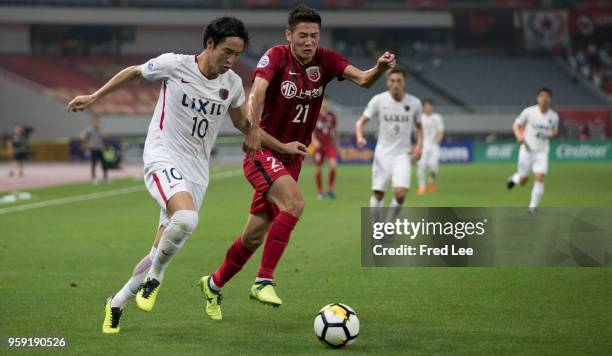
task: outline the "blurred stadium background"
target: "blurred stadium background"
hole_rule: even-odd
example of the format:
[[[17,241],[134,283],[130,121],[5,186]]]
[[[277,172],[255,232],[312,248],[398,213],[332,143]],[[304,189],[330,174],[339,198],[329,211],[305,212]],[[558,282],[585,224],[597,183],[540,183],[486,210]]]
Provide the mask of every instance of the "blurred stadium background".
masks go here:
[[[292,0],[0,0],[0,134],[6,139],[16,121],[33,128],[24,178],[9,178],[5,145],[0,146],[0,199],[12,197],[0,205],[0,311],[0,336],[68,336],[68,355],[280,354],[328,354],[312,334],[312,320],[319,307],[339,300],[358,310],[363,333],[350,352],[361,354],[422,354],[511,355],[612,354],[612,287],[609,268],[361,268],[359,207],[368,203],[371,171],[369,164],[345,165],[339,169],[335,201],[317,201],[312,167],[305,166],[300,183],[308,206],[280,265],[276,279],[286,305],[274,311],[251,304],[246,295],[260,258],[256,256],[224,291],[224,320],[221,328],[202,317],[200,293],[194,285],[201,275],[215,269],[245,218],[253,191],[238,166],[242,158],[239,134],[227,120],[216,146],[210,186],[200,214],[200,225],[169,271],[156,313],[141,313],[131,304],[122,320],[122,336],[107,338],[100,333],[103,301],[123,283],[141,253],[149,250],[159,210],[142,185],[142,152],[146,130],[160,90],[159,83],[139,83],[100,101],[91,112],[67,114],[66,102],[75,95],[92,92],[120,69],[166,52],[199,53],[203,28],[212,19],[228,13],[246,22],[253,43],[234,69],[249,89],[252,69],[266,48],[285,42],[283,34],[289,9],[299,2]],[[318,0],[305,2],[319,10],[323,18],[322,46],[334,48],[362,68],[371,66],[382,50],[393,50],[408,70],[407,91],[421,98],[431,98],[445,120],[447,134],[443,146],[443,165],[435,194],[408,197],[408,206],[527,206],[529,188],[507,192],[503,183],[516,167],[517,149],[510,126],[522,108],[535,104],[536,91],[544,85],[553,89],[553,106],[561,115],[560,138],[552,141],[551,164],[543,207],[612,207],[612,42],[612,5],[607,0]],[[373,138],[365,151],[354,148],[354,124],[370,97],[386,88],[382,79],[370,91],[342,82],[332,82],[326,92],[339,119],[341,162],[364,163],[372,159]],[[108,143],[122,159],[111,173],[112,184],[89,185],[89,162],[78,136],[96,114],[109,134]],[[373,137],[377,125],[370,123],[366,131]],[[609,253],[600,264],[610,266]]]
[[[548,86],[554,91],[553,104],[561,117],[560,139],[553,146],[551,160],[611,160],[612,112],[612,5],[606,0],[369,0],[317,0],[306,3],[320,10],[323,18],[322,46],[334,48],[362,68],[370,67],[382,50],[393,50],[409,72],[407,90],[418,97],[433,99],[436,111],[444,115],[447,133],[442,154],[442,162],[515,161],[518,147],[512,142],[511,124],[522,108],[533,104],[537,88]],[[64,105],[75,95],[93,91],[124,66],[143,62],[163,52],[196,53],[200,51],[203,27],[213,18],[226,14],[237,16],[247,24],[252,40],[249,50],[235,67],[248,91],[252,70],[265,49],[285,41],[283,34],[288,10],[300,1],[262,0],[0,0],[0,106],[0,131],[5,139],[15,121],[34,128],[29,144],[30,162],[82,162],[87,158],[78,138],[91,115],[98,115],[109,136],[108,145],[116,149],[122,160],[120,167],[126,169],[140,163],[145,134],[159,91],[158,83],[142,83],[125,89],[98,103],[91,112],[67,115]],[[354,124],[370,97],[386,89],[382,79],[370,91],[340,82],[332,82],[327,91],[333,109],[338,115],[342,141],[339,156],[340,162],[367,162],[371,157],[373,144],[365,151],[356,151],[353,141]],[[216,163],[238,163],[241,159],[238,133],[228,120],[221,133],[215,153]],[[16,181],[8,181],[1,191],[20,187]],[[371,135],[376,125],[370,124],[366,128]],[[48,165],[42,164],[42,172],[49,172]],[[7,159],[3,144],[0,156]],[[81,178],[88,179],[86,169]]]

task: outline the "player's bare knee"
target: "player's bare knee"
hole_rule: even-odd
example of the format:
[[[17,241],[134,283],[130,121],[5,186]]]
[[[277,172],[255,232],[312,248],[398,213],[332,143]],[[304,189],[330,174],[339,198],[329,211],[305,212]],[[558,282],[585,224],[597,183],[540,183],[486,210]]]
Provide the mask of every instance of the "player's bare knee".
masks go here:
[[[525,185],[528,181],[528,177],[521,177],[520,180],[520,185]]]
[[[172,215],[170,224],[175,228],[187,233],[192,233],[195,229],[197,227],[199,218],[197,212],[192,210],[179,210]]]
[[[396,202],[400,205],[403,205],[405,201],[405,193],[403,194],[396,194],[395,197]]]
[[[379,199],[379,201],[384,199],[384,192],[380,191],[373,191],[373,195],[378,201]]]
[[[535,174],[534,180],[538,182],[543,182],[545,177],[545,175],[543,174]]]
[[[256,231],[249,233],[243,234],[242,238],[243,246],[249,250],[254,251],[262,245],[265,240],[266,232],[266,230],[262,230],[260,231]]]
[[[300,194],[294,194],[289,202],[287,202],[285,210],[291,214],[297,217],[300,217],[304,209],[305,205],[305,203],[302,195]]]

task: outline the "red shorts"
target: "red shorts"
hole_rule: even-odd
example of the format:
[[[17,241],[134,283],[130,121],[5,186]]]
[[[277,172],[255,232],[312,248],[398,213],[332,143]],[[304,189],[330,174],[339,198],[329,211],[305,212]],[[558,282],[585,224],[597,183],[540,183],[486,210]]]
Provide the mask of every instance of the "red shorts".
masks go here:
[[[302,157],[297,158],[287,163],[283,163],[275,154],[275,152],[264,148],[262,152],[258,152],[253,161],[245,157],[243,161],[243,168],[244,174],[255,190],[250,210],[250,213],[254,215],[259,213],[266,212],[272,221],[279,211],[276,205],[268,201],[265,195],[270,188],[273,182],[282,176],[289,175],[297,182],[301,168]]]
[[[317,165],[322,165],[327,157],[327,159],[337,158],[337,150],[335,145],[328,145],[324,146],[318,147],[320,148],[314,152],[314,163]]]

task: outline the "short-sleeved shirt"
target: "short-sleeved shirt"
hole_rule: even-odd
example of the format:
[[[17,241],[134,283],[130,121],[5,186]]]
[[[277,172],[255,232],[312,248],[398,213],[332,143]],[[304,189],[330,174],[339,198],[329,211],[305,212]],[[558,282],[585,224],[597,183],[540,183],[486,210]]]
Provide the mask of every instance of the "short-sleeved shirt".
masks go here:
[[[551,109],[549,109],[544,113],[542,113],[538,106],[534,105],[524,109],[515,121],[517,123],[525,127],[524,138],[527,145],[531,151],[542,152],[548,152],[549,148],[549,137],[551,129],[557,130],[559,121],[559,117],[557,113]]]
[[[434,147],[438,145],[437,137],[440,133],[444,131],[444,127],[443,120],[441,115],[437,113],[432,113],[431,115],[427,115],[423,113],[421,117],[421,123],[423,131],[423,148],[426,149],[430,147]]]
[[[315,135],[316,139],[320,142],[321,147],[331,146],[334,145],[334,137],[337,123],[335,114],[331,112],[325,113],[320,113],[316,124]]]
[[[19,135],[14,133],[11,135],[10,142],[12,150],[13,155],[18,155],[27,153],[27,142],[28,138],[26,134],[22,131]]]
[[[261,77],[269,82],[265,97],[264,105],[260,125],[265,131],[283,143],[298,141],[306,145],[310,144],[312,133],[315,128],[323,97],[326,84],[335,78],[342,79],[342,75],[345,69],[350,63],[344,58],[332,50],[324,48],[318,48],[314,57],[308,64],[301,64],[295,57],[287,45],[271,47],[261,58],[254,73],[254,78]],[[286,163],[297,157],[295,156],[276,154]]]
[[[101,133],[92,126],[90,126],[84,131],[84,135],[88,143],[89,149],[94,150],[102,150],[104,147],[104,139]]]
[[[145,167],[151,167],[158,163],[169,162],[176,166],[188,180],[201,185],[207,185],[209,180],[208,172],[211,152],[220,128],[228,113],[229,108],[238,108],[246,101],[241,78],[231,70],[214,78],[208,78],[202,74],[197,64],[197,55],[166,53],[150,60],[141,66],[142,75],[146,80],[162,80],[159,98],[148,131],[143,156]]]
[[[417,124],[421,122],[422,107],[421,102],[417,97],[407,94],[399,101],[395,100],[387,90],[373,97],[365,108],[363,115],[370,119],[377,120],[379,124],[378,131],[378,139],[375,151],[376,156],[381,157],[392,156],[409,153],[411,148],[411,136],[413,127]]]

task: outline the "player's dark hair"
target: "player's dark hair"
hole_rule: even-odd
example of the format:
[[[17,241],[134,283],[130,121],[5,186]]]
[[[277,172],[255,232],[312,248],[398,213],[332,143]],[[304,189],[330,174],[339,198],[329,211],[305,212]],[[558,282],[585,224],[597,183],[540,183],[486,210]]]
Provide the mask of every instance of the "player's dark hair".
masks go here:
[[[543,87],[538,90],[537,95],[538,95],[543,92],[545,92],[549,94],[549,96],[553,97],[552,96],[552,90],[547,87]]]
[[[432,106],[433,106],[433,102],[432,99],[426,98],[422,100],[422,103],[423,105],[428,104]]]
[[[400,66],[395,66],[387,71],[386,76],[388,78],[393,74],[397,73],[401,74],[405,79],[406,77],[406,71]]]
[[[228,37],[240,37],[244,42],[244,48],[248,48],[249,38],[248,33],[242,21],[234,17],[229,17],[225,16],[216,19],[207,25],[203,35],[203,44],[205,48],[208,39],[212,39],[214,48]]]
[[[300,4],[292,10],[288,18],[288,29],[292,32],[299,23],[316,23],[321,27],[322,20],[319,14],[313,9],[303,4]]]

